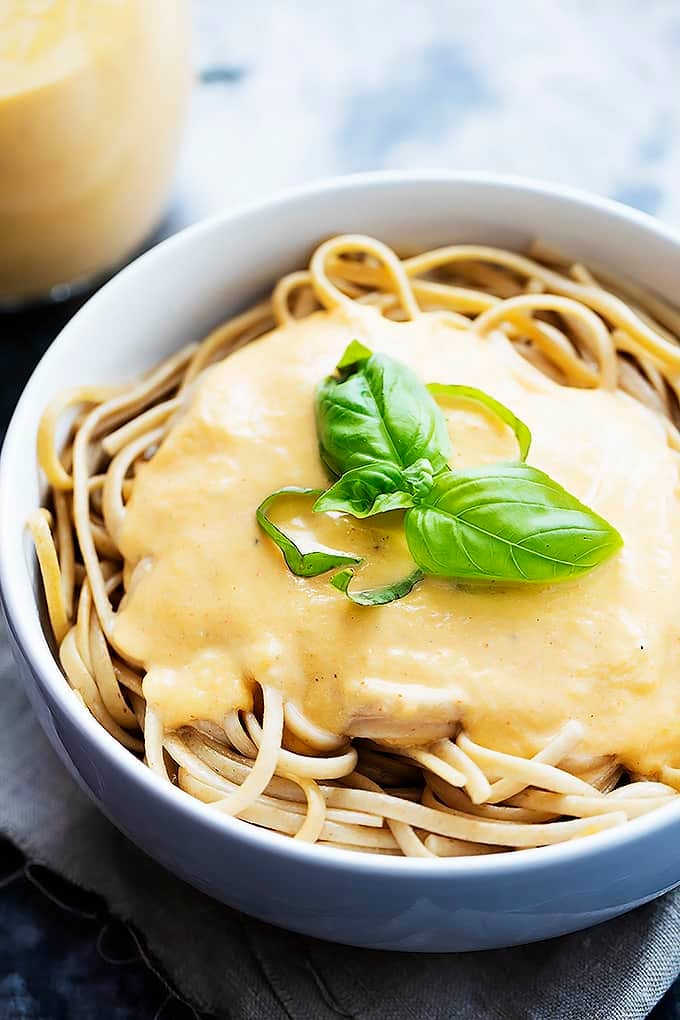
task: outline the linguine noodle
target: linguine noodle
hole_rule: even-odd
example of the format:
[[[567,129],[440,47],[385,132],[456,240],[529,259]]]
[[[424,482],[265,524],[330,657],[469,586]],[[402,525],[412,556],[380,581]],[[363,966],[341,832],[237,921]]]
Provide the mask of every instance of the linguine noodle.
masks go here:
[[[28,522],[35,543],[51,629],[64,673],[76,696],[110,734],[145,761],[156,774],[217,810],[303,841],[361,851],[431,858],[470,855],[554,844],[616,826],[674,800],[680,790],[680,771],[667,767],[657,782],[626,775],[613,758],[589,759],[579,755],[580,723],[570,721],[530,760],[476,744],[464,731],[425,746],[395,747],[320,730],[275,688],[263,686],[254,712],[230,712],[222,726],[200,722],[168,732],[143,696],[143,671],[116,650],[114,628],[118,603],[134,581],[134,572],[123,562],[118,543],[137,463],[151,457],[168,432],[188,386],[204,368],[274,328],[323,308],[328,310],[358,302],[396,320],[414,320],[424,312],[439,311],[459,325],[485,335],[500,331],[539,369],[564,386],[613,389],[619,387],[666,419],[669,445],[680,450],[676,425],[680,392],[680,313],[628,283],[594,273],[536,244],[531,257],[489,247],[454,245],[400,260],[389,247],[365,236],[335,236],[317,247],[307,269],[283,277],[269,298],[215,329],[201,344],[188,346],[130,385],[79,387],[61,395],[45,410],[38,433],[38,458],[50,489],[50,510],[38,509]],[[65,446],[58,448],[63,416],[72,418]]]

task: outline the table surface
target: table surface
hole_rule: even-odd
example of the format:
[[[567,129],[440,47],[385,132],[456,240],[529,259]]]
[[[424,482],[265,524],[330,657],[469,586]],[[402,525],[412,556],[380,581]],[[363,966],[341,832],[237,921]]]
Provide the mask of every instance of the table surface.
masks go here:
[[[677,102],[680,59],[680,8],[675,0],[600,0],[596,5],[583,0],[524,0],[520,8],[503,0],[422,0],[418,5],[407,0],[345,0],[342,8],[316,0],[289,0],[285,4],[196,0],[196,86],[172,204],[159,237],[202,217],[279,188],[324,175],[380,168],[445,167],[518,173],[592,189],[680,225],[680,108]],[[118,1019],[195,1016],[176,999],[129,930],[109,916],[105,904],[23,860],[11,843],[0,843],[0,1016],[53,1020],[102,1016]],[[0,334],[4,363],[0,393],[0,428],[3,433],[17,398],[37,359],[85,298],[0,317]],[[654,1010],[654,1020],[680,1020],[679,987]]]

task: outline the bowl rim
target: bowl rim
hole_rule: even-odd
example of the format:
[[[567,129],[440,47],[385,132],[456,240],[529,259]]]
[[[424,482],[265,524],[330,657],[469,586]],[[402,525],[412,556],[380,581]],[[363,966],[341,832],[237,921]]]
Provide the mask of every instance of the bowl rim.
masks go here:
[[[603,832],[548,846],[497,854],[451,858],[410,858],[357,852],[327,847],[322,850],[217,811],[174,786],[164,782],[112,736],[74,699],[33,610],[36,603],[21,551],[11,541],[13,514],[10,479],[21,463],[22,433],[27,423],[36,426],[42,407],[32,408],[32,393],[39,380],[60,360],[62,348],[77,347],[78,331],[84,314],[91,316],[120,289],[126,287],[141,267],[180,253],[188,242],[295,202],[349,190],[450,184],[544,196],[558,203],[588,208],[615,220],[626,221],[680,249],[680,233],[645,213],[613,200],[578,189],[521,176],[478,171],[421,170],[390,170],[329,177],[288,188],[192,224],[143,253],[101,287],[64,326],[35,367],[24,388],[10,420],[0,456],[0,597],[7,623],[17,645],[37,680],[41,699],[45,700],[44,686],[69,722],[107,763],[150,798],[191,819],[191,823],[251,848],[283,855],[309,866],[396,877],[423,879],[511,876],[521,872],[582,863],[587,859],[631,847],[680,820],[680,800]]]

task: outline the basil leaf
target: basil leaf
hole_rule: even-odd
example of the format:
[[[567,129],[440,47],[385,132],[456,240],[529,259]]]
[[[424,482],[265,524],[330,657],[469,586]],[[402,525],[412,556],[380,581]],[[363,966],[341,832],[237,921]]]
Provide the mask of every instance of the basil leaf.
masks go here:
[[[409,549],[416,563],[427,573],[461,579],[551,583],[578,576],[592,569],[617,551],[623,542],[619,533],[601,517],[588,508],[543,472],[526,464],[507,463],[461,472],[446,472],[437,479],[425,503],[408,511],[405,518],[405,531]]]
[[[288,567],[294,575],[308,578],[317,576],[335,567],[349,563],[356,564],[360,562],[360,558],[342,554],[317,551],[302,553],[293,540],[288,536],[266,516],[273,503],[280,497],[293,495],[304,496],[319,496],[323,490],[290,486],[278,490],[269,495],[256,509],[256,518],[259,526],[281,551]]]
[[[407,508],[414,505],[413,497],[408,490],[409,485],[401,469],[386,461],[376,461],[346,472],[331,488],[321,494],[312,508],[314,512],[337,511],[350,514],[357,518],[363,518],[391,510]]]
[[[354,369],[360,364],[366,361],[371,356],[373,352],[358,340],[354,338],[348,345],[336,366],[336,371],[340,374],[349,374],[350,370]]]
[[[417,568],[405,578],[390,584],[374,588],[356,592],[351,591],[349,586],[354,574],[353,568],[346,568],[333,576],[330,582],[333,586],[346,595],[355,604],[368,607],[384,605],[402,598],[410,593],[415,585],[426,576],[421,570]]]
[[[430,461],[425,458],[421,458],[403,470],[403,474],[408,490],[412,493],[416,501],[424,498],[433,486],[434,469]]]
[[[409,368],[386,355],[378,353],[359,363],[355,372],[346,378],[329,377],[318,387],[316,399],[316,418],[321,458],[336,476],[376,460],[389,462],[398,467],[405,468],[422,458],[430,460],[435,474],[445,468],[451,451],[445,418],[427,389]]]
[[[520,450],[520,457],[522,461],[526,460],[531,444],[531,433],[527,425],[513,414],[510,409],[482,390],[470,386],[432,383],[427,386],[428,391],[436,397],[443,396],[450,397],[457,400],[466,400],[480,404],[490,411],[512,429],[517,439]]]

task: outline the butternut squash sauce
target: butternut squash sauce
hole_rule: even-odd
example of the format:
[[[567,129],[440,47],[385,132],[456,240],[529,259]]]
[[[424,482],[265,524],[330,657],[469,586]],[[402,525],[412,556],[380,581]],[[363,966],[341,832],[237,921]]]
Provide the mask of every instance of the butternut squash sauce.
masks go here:
[[[115,645],[147,671],[143,692],[167,728],[202,719],[220,723],[228,709],[250,706],[254,680],[278,687],[313,722],[330,731],[421,744],[451,732],[460,721],[474,741],[530,757],[570,718],[586,728],[582,751],[590,755],[613,754],[631,771],[653,776],[664,763],[680,766],[680,653],[678,456],[668,447],[663,420],[622,392],[560,387],[520,357],[499,333],[486,338],[452,326],[443,313],[429,313],[410,323],[395,323],[360,305],[350,311],[321,312],[276,330],[205,371],[159,451],[138,472],[123,526],[122,550],[129,571],[145,560],[124,600],[115,629]],[[429,577],[405,599],[381,608],[356,607],[329,585],[328,576],[301,580],[288,571],[277,548],[258,529],[254,511],[265,495],[286,484],[324,487],[328,482],[318,455],[314,418],[314,390],[353,337],[412,366],[424,381],[465,383],[483,388],[519,414],[534,432],[529,462],[546,471],[620,530],[625,545],[617,556],[583,578],[553,586],[467,588]],[[299,541],[365,554],[362,580],[369,584],[401,575],[407,560],[401,529],[382,517],[366,521],[313,515],[298,503],[278,510]],[[511,432],[480,410],[462,405],[445,409],[454,451],[452,467],[513,458],[517,452]]]

